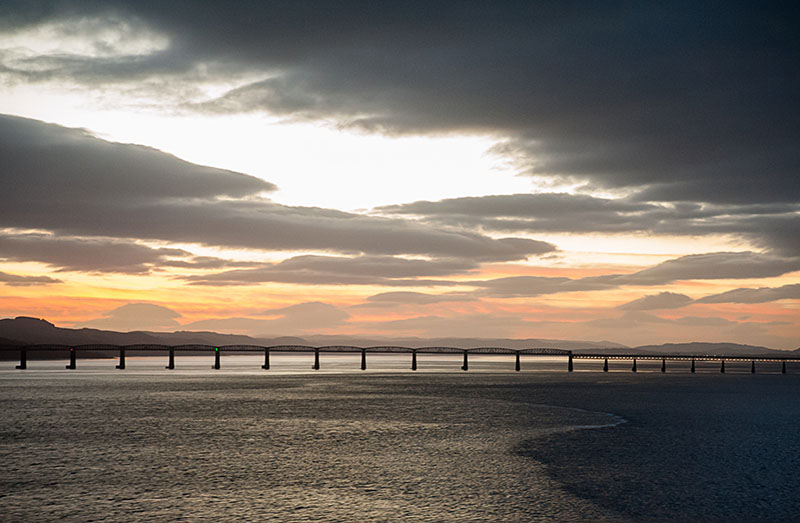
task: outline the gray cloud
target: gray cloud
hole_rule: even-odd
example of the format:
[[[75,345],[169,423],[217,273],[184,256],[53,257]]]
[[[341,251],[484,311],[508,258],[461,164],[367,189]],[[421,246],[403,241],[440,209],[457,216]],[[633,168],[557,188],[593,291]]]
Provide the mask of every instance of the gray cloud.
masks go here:
[[[506,233],[566,232],[571,233],[618,233],[643,232],[684,236],[689,235],[723,234],[744,237],[754,244],[787,256],[800,256],[800,245],[794,240],[800,233],[800,205],[795,203],[747,204],[702,204],[690,202],[664,203],[645,203],[632,198],[608,199],[576,194],[556,193],[500,195],[446,199],[438,202],[424,201],[380,207],[375,210],[388,215],[411,216],[432,224],[475,228]]]
[[[469,282],[480,289],[476,294],[497,297],[517,297],[534,296],[564,292],[603,290],[626,286],[641,286],[662,285],[681,280],[714,279],[738,279],[774,277],[798,270],[798,259],[750,252],[724,252],[683,256],[631,274],[614,274],[573,279],[560,277],[543,277],[521,276]]]
[[[0,259],[8,261],[33,261],[45,263],[60,271],[111,272],[133,274],[145,274],[155,269],[166,266],[193,269],[211,269],[229,267],[252,266],[254,262],[240,262],[205,256],[197,257],[182,249],[166,248],[153,248],[129,241],[101,238],[56,237],[51,235],[35,234],[0,235]]]
[[[274,189],[273,185],[249,176],[222,170],[195,166],[154,150],[137,146],[110,143],[88,136],[82,132],[15,117],[1,117],[0,136],[9,141],[0,143],[0,157],[5,167],[4,191],[0,195],[0,225],[21,229],[45,229],[60,235],[147,239],[221,246],[276,250],[320,250],[378,255],[406,254],[439,257],[464,257],[478,262],[516,260],[553,251],[555,247],[548,243],[518,238],[494,238],[471,232],[439,228],[398,219],[379,218],[318,208],[282,206],[260,198],[260,193]]]
[[[132,273],[147,273],[156,264],[163,264],[169,257],[189,255],[186,251],[178,249],[156,249],[124,241],[74,238],[59,238],[47,235],[36,234],[0,236],[0,258],[10,261],[39,261],[63,270]]]
[[[376,284],[392,286],[425,285],[451,285],[454,283],[444,280],[419,279],[432,276],[440,277],[465,273],[477,269],[478,264],[470,261],[450,258],[429,260],[409,259],[391,256],[358,256],[352,257],[334,256],[303,255],[290,258],[278,263],[254,268],[230,270],[212,274],[187,276],[185,280],[198,285],[224,285],[272,282],[307,284]]]
[[[61,283],[61,280],[60,280],[45,276],[23,276],[0,272],[0,283],[12,286],[22,286],[46,284]]]
[[[174,319],[182,317],[179,313],[166,307],[149,303],[130,303],[107,312],[103,318],[77,323],[78,326],[110,330],[124,331],[141,330],[168,331],[176,330],[181,325]]]
[[[610,279],[627,284],[656,285],[679,280],[710,279],[730,279],[774,277],[800,269],[799,260],[794,258],[785,258],[778,256],[748,252],[721,252],[702,254],[688,255],[661,263],[655,266],[630,275],[626,275]]]
[[[401,304],[422,305],[445,302],[464,301],[469,301],[475,298],[466,294],[439,294],[437,295],[417,292],[399,291],[394,292],[385,292],[374,295],[367,298],[368,304],[364,305],[383,304],[388,304],[397,305]]]
[[[795,300],[800,299],[800,284],[790,284],[775,288],[766,287],[758,288],[740,288],[717,294],[704,297],[695,301],[698,303],[763,303],[787,299],[791,299]]]
[[[120,31],[120,18],[141,33],[151,31],[169,40],[165,49],[138,56],[49,55],[16,62],[5,56],[5,75],[26,79],[66,79],[95,86],[156,79],[175,90],[189,79],[258,74],[263,78],[197,107],[202,110],[231,112],[263,109],[292,118],[335,119],[339,125],[386,132],[420,132],[477,131],[510,137],[505,148],[522,156],[521,168],[534,175],[569,177],[597,185],[638,189],[644,199],[666,201],[797,202],[800,198],[796,175],[800,162],[796,146],[800,132],[794,106],[800,80],[793,72],[800,47],[794,6],[780,3],[667,5],[652,1],[631,6],[546,4],[525,2],[438,2],[385,4],[340,2],[232,4],[221,10],[215,2],[136,2],[113,0],[100,3],[5,2],[0,13],[5,30],[18,30],[46,22],[63,23],[95,18]]]
[[[689,304],[693,301],[689,296],[682,294],[674,293],[665,291],[654,295],[647,295],[617,307],[623,310],[637,310],[639,311],[678,308]]]

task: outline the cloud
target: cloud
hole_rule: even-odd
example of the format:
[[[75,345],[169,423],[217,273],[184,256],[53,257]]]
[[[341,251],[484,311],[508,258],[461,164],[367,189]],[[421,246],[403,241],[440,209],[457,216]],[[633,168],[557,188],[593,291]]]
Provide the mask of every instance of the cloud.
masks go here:
[[[337,256],[302,255],[290,258],[278,263],[254,268],[230,270],[212,274],[188,276],[182,278],[196,285],[243,285],[270,282],[292,283],[312,285],[321,284],[355,285],[360,284],[377,284],[394,286],[413,285],[450,285],[454,283],[444,280],[418,279],[422,277],[441,277],[457,274],[468,273],[478,268],[478,264],[472,261],[452,258],[428,260],[412,259],[390,256],[357,256],[353,257]]]
[[[612,279],[626,284],[655,285],[680,280],[711,279],[733,279],[774,277],[800,269],[800,260],[793,258],[785,258],[778,256],[749,252],[719,252],[713,253],[688,255],[661,263],[655,266],[630,275],[620,276]]]
[[[691,303],[692,299],[687,295],[669,292],[664,292],[653,295],[648,295],[622,305],[617,308],[627,310],[642,311],[646,310],[669,309],[682,307]]]
[[[295,119],[331,120],[339,125],[379,132],[412,133],[479,132],[508,137],[504,148],[519,158],[519,168],[534,176],[556,176],[598,186],[640,191],[642,199],[664,201],[797,202],[800,198],[796,175],[800,162],[796,146],[800,132],[793,108],[799,80],[791,74],[800,46],[791,4],[699,4],[677,10],[656,2],[639,3],[634,10],[626,6],[525,3],[431,2],[422,9],[406,4],[292,3],[232,4],[221,10],[212,2],[147,3],[110,0],[100,4],[7,2],[0,13],[5,32],[12,33],[47,26],[63,27],[83,20],[85,47],[102,50],[102,31],[118,36],[108,52],[85,52],[65,44],[59,54],[45,50],[21,55],[6,47],[1,58],[5,76],[20,81],[56,81],[107,88],[151,81],[154,93],[176,99],[191,86],[230,78],[253,79],[213,100],[193,97],[186,107],[213,112],[249,112],[261,110]]]
[[[476,233],[429,226],[401,220],[367,216],[319,208],[282,206],[261,198],[262,193],[274,189],[273,185],[253,177],[222,170],[196,166],[155,150],[133,145],[113,144],[88,136],[83,132],[15,117],[0,117],[0,140],[0,157],[4,165],[5,187],[0,196],[0,225],[20,229],[44,229],[60,235],[152,240],[268,250],[319,250],[377,255],[411,255],[437,257],[464,257],[478,262],[516,260],[553,251],[555,247],[549,243],[519,238],[494,238]]]
[[[613,274],[573,279],[561,277],[549,277],[519,276],[480,281],[474,281],[467,283],[479,288],[478,295],[497,297],[527,297],[565,292],[606,290],[626,286],[644,286],[661,285],[686,280],[742,279],[776,277],[800,269],[800,261],[796,258],[785,258],[778,256],[749,252],[722,252],[683,256],[631,274]]]
[[[423,201],[379,207],[375,210],[383,214],[413,217],[430,224],[475,228],[506,233],[530,233],[553,232],[582,233],[620,233],[643,232],[668,235],[695,236],[714,234],[744,236],[755,245],[766,248],[783,255],[800,257],[800,247],[794,239],[800,234],[800,203],[744,204],[703,204],[692,202],[656,203],[639,201],[634,197],[611,199],[579,194],[555,193],[535,194],[495,195],[447,199],[435,202]]]
[[[436,295],[418,292],[398,291],[394,292],[385,292],[374,295],[367,298],[368,303],[363,305],[385,304],[400,305],[404,304],[419,305],[423,305],[443,302],[466,301],[470,301],[475,298],[466,294],[442,294]]]
[[[758,288],[740,288],[717,294],[704,297],[696,300],[696,303],[762,303],[782,300],[787,299],[800,299],[800,284],[790,284],[775,288],[766,287]]]
[[[10,261],[39,261],[63,270],[130,273],[130,274],[147,273],[155,264],[162,264],[173,256],[185,256],[190,253],[179,249],[156,249],[130,242],[111,240],[72,238],[61,238],[39,234],[0,236],[0,258]]]
[[[141,330],[162,331],[170,331],[178,329],[181,325],[174,319],[182,317],[178,312],[163,306],[147,303],[129,303],[108,312],[101,318],[75,324],[78,326],[108,330],[125,331]]]
[[[281,308],[272,309],[265,311],[261,314],[272,319],[250,318],[226,318],[203,320],[184,325],[184,330],[207,330],[226,333],[240,333],[255,336],[263,336],[297,334],[312,334],[342,325],[350,316],[348,313],[333,305],[320,302],[305,302]]]
[[[12,286],[23,286],[45,284],[61,283],[61,280],[60,280],[45,276],[23,276],[0,272],[0,283]]]
[[[197,257],[182,249],[166,248],[153,248],[130,241],[102,238],[59,237],[43,234],[0,234],[0,259],[8,261],[32,261],[44,263],[61,271],[105,272],[132,274],[145,274],[162,267],[177,267],[191,269],[216,269],[228,267],[248,267],[256,264],[252,262],[242,262],[205,256]]]

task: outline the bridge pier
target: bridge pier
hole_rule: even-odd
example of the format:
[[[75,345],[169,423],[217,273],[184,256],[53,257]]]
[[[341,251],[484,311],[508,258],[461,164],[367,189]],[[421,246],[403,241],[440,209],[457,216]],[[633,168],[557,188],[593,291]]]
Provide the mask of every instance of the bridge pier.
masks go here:
[[[786,363],[784,360],[782,363],[782,368],[781,372],[782,374],[786,374]]]
[[[417,352],[416,350],[412,350],[412,357],[411,370],[416,372],[417,368]]]
[[[464,372],[468,370],[468,354],[466,350],[464,350],[463,353],[463,363],[461,368]]]
[[[633,357],[632,372],[637,372],[637,359]]]
[[[695,360],[696,359],[692,358],[691,363],[691,373],[695,373],[696,372],[695,365]]]
[[[312,367],[312,370],[319,370],[320,368],[319,355],[319,349],[315,349],[314,354],[314,363]]]
[[[520,371],[521,369],[520,352],[518,351],[514,354],[516,354],[515,361],[515,371]]]
[[[120,349],[119,354],[119,362],[117,366],[116,364],[116,369],[124,370],[125,368],[125,351],[124,349]]]
[[[366,370],[366,351],[367,350],[363,349],[361,351],[361,371]]]
[[[20,349],[20,361],[19,365],[16,366],[16,369],[23,370],[27,369],[27,357],[26,350],[22,349]]]
[[[725,373],[725,361],[724,358],[721,362],[720,373]]]
[[[264,360],[264,364],[260,367],[265,370],[269,370],[270,368],[270,354],[268,349],[264,352],[265,359]]]
[[[604,372],[608,372],[609,371],[608,362],[608,358],[604,358],[604,363],[603,370]]]
[[[70,349],[70,362],[65,368],[69,370],[75,370],[76,368],[76,355],[75,350],[72,346]]]
[[[751,360],[751,373],[754,374],[755,374],[756,370],[755,365],[755,361],[753,360]]]
[[[220,349],[217,347],[215,347],[215,360],[214,364],[212,368],[216,370],[220,370]]]
[[[662,358],[661,372],[664,373],[666,372],[666,367],[665,358]]]
[[[568,372],[573,372],[574,368],[573,363],[573,356],[571,352],[568,357]]]
[[[168,364],[166,368],[167,369],[173,370],[175,367],[175,353],[174,349],[170,349],[169,351],[169,355]]]

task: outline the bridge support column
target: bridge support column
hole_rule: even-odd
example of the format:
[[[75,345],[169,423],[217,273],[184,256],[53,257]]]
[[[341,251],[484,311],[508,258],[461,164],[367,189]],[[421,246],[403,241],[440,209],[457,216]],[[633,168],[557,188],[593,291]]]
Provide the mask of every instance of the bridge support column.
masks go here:
[[[168,364],[166,368],[167,369],[173,370],[175,367],[175,353],[174,349],[170,349],[169,351],[169,355]]]
[[[521,369],[520,352],[518,351],[516,352],[515,363],[515,371],[520,371]]]
[[[695,368],[695,360],[694,357],[691,361],[691,373],[695,373],[696,369]]]
[[[319,356],[319,349],[315,349],[314,354],[314,363],[312,367],[313,370],[318,370],[320,369]]]
[[[608,364],[608,358],[604,358],[604,363],[603,370],[604,372],[608,372],[609,369]]]
[[[70,348],[70,362],[65,368],[69,370],[75,370],[76,368],[76,355],[75,350],[74,348]]]
[[[724,358],[721,362],[720,373],[725,373],[725,361]]]
[[[632,368],[632,372],[637,372],[637,359],[635,358],[633,358]]]
[[[463,353],[463,364],[461,368],[463,371],[467,371],[468,369],[468,354],[466,350],[464,350]]]
[[[573,372],[573,356],[571,352],[568,357],[568,372]]]
[[[125,351],[124,349],[120,349],[119,354],[119,362],[116,366],[117,369],[124,370],[125,368]]]
[[[786,374],[786,363],[784,360],[782,363],[782,371],[781,369],[782,374]]]
[[[666,367],[665,358],[662,358],[661,372],[664,373],[666,372]]]
[[[269,350],[265,350],[264,357],[265,355],[264,364],[260,367],[265,370],[269,370],[270,368],[270,355]]]
[[[16,366],[16,369],[23,370],[27,368],[27,357],[26,350],[24,349],[20,349],[20,361],[19,365]]]
[[[412,357],[411,370],[416,372],[417,368],[417,354],[416,350],[412,350]]]
[[[367,350],[363,349],[361,351],[361,371],[366,370],[366,351]]]
[[[755,366],[755,362],[753,359],[751,362],[751,373],[754,374],[755,374],[756,370]]]
[[[220,349],[217,347],[215,347],[215,359],[214,364],[212,368],[216,370],[220,370]]]

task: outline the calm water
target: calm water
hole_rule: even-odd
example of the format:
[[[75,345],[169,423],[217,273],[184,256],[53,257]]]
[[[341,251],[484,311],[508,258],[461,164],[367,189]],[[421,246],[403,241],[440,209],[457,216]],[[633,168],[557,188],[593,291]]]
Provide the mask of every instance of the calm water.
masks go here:
[[[70,520],[81,521],[171,520],[460,521],[604,520],[791,521],[800,515],[800,420],[800,375],[724,374],[564,372],[561,360],[536,360],[537,372],[491,372],[514,364],[507,359],[470,360],[470,373],[458,372],[459,358],[420,357],[420,372],[401,371],[408,359],[390,357],[366,372],[357,371],[359,357],[322,356],[323,372],[311,372],[309,355],[273,358],[273,370],[260,370],[257,357],[223,357],[223,370],[212,371],[208,357],[178,357],[176,371],[164,371],[164,358],[131,358],[125,371],[113,370],[113,360],[79,361],[78,371],[63,371],[64,362],[30,362],[29,371],[15,371],[7,361],[0,369],[0,466],[0,518],[4,521]]]

